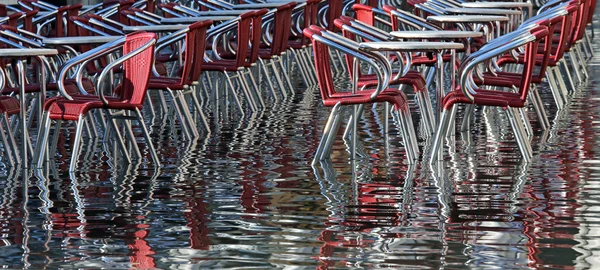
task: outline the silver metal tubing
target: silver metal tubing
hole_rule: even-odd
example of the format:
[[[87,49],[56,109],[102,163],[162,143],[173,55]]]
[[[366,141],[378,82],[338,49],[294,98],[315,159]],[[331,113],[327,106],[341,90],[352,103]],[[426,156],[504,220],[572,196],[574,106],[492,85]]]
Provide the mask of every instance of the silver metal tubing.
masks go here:
[[[332,109],[330,113],[329,117],[324,128],[323,134],[320,142],[315,152],[315,156],[313,160],[312,165],[316,165],[321,160],[321,154],[322,154],[325,147],[325,144],[330,133],[333,125],[334,120],[337,116],[339,112],[340,108],[340,103],[337,103]]]
[[[513,108],[504,108],[506,113],[513,130],[518,146],[521,151],[524,162],[530,162],[532,157],[528,140],[523,132],[517,119],[514,114]]]
[[[9,166],[14,167],[15,163],[12,152],[17,150],[16,148],[12,148],[9,143],[5,132],[8,130],[9,132],[11,128],[9,128],[5,130],[4,125],[4,123],[0,123],[0,140],[2,143],[5,154],[5,157],[3,161],[6,160]],[[3,118],[6,113],[3,113],[0,117]]]
[[[467,104],[465,107],[464,114],[460,130],[463,132],[470,132],[470,122],[472,118],[472,114],[474,113],[475,105],[473,104]]]
[[[76,122],[76,127],[74,143],[71,160],[69,168],[69,171],[75,171],[79,154],[81,145],[82,137],[83,119],[83,115],[80,115],[78,120]]]
[[[573,68],[577,80],[576,85],[580,85],[583,83],[583,79],[581,74],[580,71],[579,63],[577,62],[577,58],[574,52],[575,48],[575,46],[573,49],[569,51],[569,60],[571,61],[571,65]]]
[[[446,109],[444,109],[442,113],[438,124],[438,128],[434,137],[433,145],[431,149],[429,160],[430,165],[439,160],[443,160],[443,147],[442,143],[444,135],[446,132],[450,117],[451,112]]]
[[[339,130],[342,121],[342,115],[344,111],[344,107],[342,106],[336,115],[333,122],[331,131],[330,131],[326,141],[325,147],[321,156],[321,160],[327,159],[330,157],[333,147],[333,143],[335,142],[335,138]]]
[[[551,92],[553,95],[554,100],[558,110],[562,110],[564,106],[563,101],[563,96],[561,92],[561,91],[556,83],[556,81],[554,73],[554,68],[556,67],[548,67],[546,71],[546,78],[550,87]]]
[[[559,63],[559,65],[553,68],[555,81],[556,82],[558,83],[560,92],[563,99],[563,105],[566,105],[568,102],[568,94],[569,90],[566,85],[565,81],[563,78],[562,73],[560,70],[560,63],[564,62],[564,57]]]
[[[270,76],[266,65],[264,61],[260,58],[258,58],[258,62],[260,63],[260,70],[258,71],[262,70],[263,73],[264,71],[264,75],[268,84],[269,89],[271,92],[276,101],[278,101],[278,95],[275,91],[275,88],[270,78]],[[259,72],[259,82],[261,82],[261,73]]]
[[[138,108],[137,110],[136,108],[135,112],[137,120],[139,124],[140,125],[148,148],[154,163],[157,167],[160,167],[160,161],[153,145],[152,142],[150,135],[146,126],[142,115]]]
[[[116,141],[117,145],[121,151],[122,155],[125,157],[127,164],[131,164],[131,158],[128,151],[126,146],[122,138],[123,138],[120,131],[115,119],[111,114],[109,110],[105,110],[108,117],[108,120],[111,125],[113,130],[114,130],[114,140]]]
[[[568,66],[565,59],[563,59],[565,58],[561,59],[560,64],[562,64],[563,69],[565,72],[566,77],[572,92],[576,90],[576,85],[572,77]],[[559,82],[561,81],[559,77]]]

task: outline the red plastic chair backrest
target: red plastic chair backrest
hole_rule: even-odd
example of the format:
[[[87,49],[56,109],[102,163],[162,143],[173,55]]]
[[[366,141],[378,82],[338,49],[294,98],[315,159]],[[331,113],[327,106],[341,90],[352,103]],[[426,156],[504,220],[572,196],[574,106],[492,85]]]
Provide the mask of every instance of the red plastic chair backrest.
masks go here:
[[[293,8],[297,5],[295,2],[291,2],[278,7],[274,17],[273,40],[271,46],[271,55],[280,55],[283,51],[287,49],[287,41],[289,38],[291,30],[291,24],[292,14]]]
[[[0,4],[0,16],[2,17],[6,17],[8,14],[8,9],[7,11],[6,5]]]
[[[577,40],[579,40],[583,37],[585,29],[587,23],[587,19],[588,13],[590,9],[589,6],[590,0],[579,0],[579,9],[577,12],[576,20],[574,24],[572,24],[572,28],[576,30],[571,32],[573,32],[572,38],[570,41],[571,45],[575,44]]]
[[[579,9],[579,5],[573,0],[570,5],[566,7],[567,15],[561,17],[562,20],[559,26],[561,27],[559,40],[557,44],[557,48],[555,53],[551,55],[550,62],[556,63],[561,60],[568,45],[569,41],[569,34],[574,21],[576,20],[577,13]]]
[[[187,85],[199,79],[202,71],[202,64],[204,60],[205,47],[207,33],[207,29],[214,23],[210,20],[195,22],[189,26],[189,30],[186,34],[185,43],[186,41],[186,47],[184,55],[184,60],[185,58],[182,74],[182,84]]]
[[[154,0],[147,0],[146,2],[146,6],[145,10],[152,13],[155,13],[156,9],[156,1]]]
[[[122,11],[127,10],[129,10],[135,2],[133,1],[121,1],[120,3],[119,1],[118,14],[118,21],[123,24],[127,24],[128,20],[128,18],[122,12]]]
[[[366,24],[373,26],[375,22],[375,19],[373,11],[372,12],[373,7],[361,4],[355,4],[351,7],[355,12],[356,19]]]
[[[548,37],[549,32],[546,26],[539,26],[530,30],[530,32],[535,38],[535,40],[525,45],[525,62],[523,68],[523,75],[519,89],[520,98],[524,101],[527,100],[528,93],[531,84],[533,72],[535,68],[536,64],[536,58],[540,42]]]
[[[7,17],[9,18],[6,24],[14,27],[18,27],[17,26],[19,20],[23,15],[23,13],[21,12],[16,12],[12,14]]]
[[[334,24],[334,20],[342,15],[343,4],[343,0],[330,0],[328,1],[327,1],[329,5],[326,15],[327,23],[327,30],[332,31],[336,30],[335,29]]]
[[[318,8],[320,1],[321,0],[308,0],[304,9],[304,13],[303,24],[301,25],[302,29],[309,27],[311,25],[317,25]],[[304,46],[308,44],[309,40],[306,36],[301,33],[300,34],[300,44]]]
[[[142,105],[145,98],[154,58],[154,44],[147,49],[127,60],[123,64],[123,81],[121,85],[120,98],[122,102],[126,102],[135,105]],[[123,46],[123,56],[137,49],[150,41],[157,36],[153,33],[135,33],[126,36],[126,40]]]
[[[35,33],[37,32],[37,28],[36,25],[33,24],[33,18],[38,12],[37,10],[33,10],[33,11],[26,12],[23,21],[23,29],[28,31],[31,32]]]
[[[251,45],[250,50],[250,56],[247,60],[246,65],[254,63],[258,60],[259,54],[259,50],[261,42],[262,28],[262,17],[269,11],[266,9],[260,9],[262,10],[257,10],[253,16],[252,23],[252,32],[250,38]]]
[[[303,30],[304,35],[311,40],[313,47],[315,66],[319,88],[323,101],[328,100],[336,92],[334,87],[333,78],[331,70],[331,66],[329,48],[326,44],[319,42],[312,37],[316,35],[321,35],[322,28],[312,25],[310,27]]]
[[[33,5],[32,3],[39,2],[36,0],[22,0],[21,2],[26,4],[26,5],[34,10],[38,10],[39,12],[39,7]],[[23,6],[21,6],[21,10],[24,12],[30,11],[31,10],[27,9]]]
[[[240,15],[240,20],[238,21],[237,34],[237,43],[236,56],[235,63],[236,67],[243,67],[246,62],[246,59],[248,55],[249,44],[249,40],[251,32],[251,28],[252,22],[256,11],[250,11],[244,13]]]

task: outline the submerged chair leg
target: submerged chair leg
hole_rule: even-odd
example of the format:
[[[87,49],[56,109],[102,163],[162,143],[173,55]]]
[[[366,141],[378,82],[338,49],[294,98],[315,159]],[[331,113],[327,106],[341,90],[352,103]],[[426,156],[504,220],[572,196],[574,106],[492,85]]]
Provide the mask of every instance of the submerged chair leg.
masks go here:
[[[432,164],[437,161],[443,160],[443,154],[444,150],[443,147],[443,143],[444,135],[447,133],[449,125],[451,113],[452,110],[444,109],[441,115],[440,120],[438,124],[438,128],[436,132],[430,154],[429,162]],[[455,107],[456,105],[452,106]]]
[[[160,167],[160,161],[157,154],[152,142],[150,135],[144,121],[143,117],[141,113],[137,108],[135,112],[137,120],[138,121],[143,133],[148,148],[154,163],[157,167]]]
[[[47,145],[50,129],[51,120],[49,113],[45,111],[42,118],[41,128],[39,132],[33,159],[34,164],[33,165],[34,168],[42,168],[46,150],[47,149]],[[55,129],[55,132],[58,132],[58,129]]]
[[[5,121],[1,124],[5,127],[6,135],[7,133],[8,144],[11,148],[14,155],[15,162],[20,164],[21,162],[21,158],[19,154],[16,141],[13,133],[11,132],[10,123],[9,119],[7,114],[3,114],[5,115],[1,116],[3,121]]]
[[[81,145],[82,138],[83,124],[83,115],[80,115],[78,120],[76,122],[76,129],[75,134],[74,145],[72,150],[71,163],[70,161],[69,171],[75,171],[75,170],[77,163]]]
[[[14,151],[17,149],[11,148],[6,135],[6,131],[4,128],[4,123],[0,124],[0,140],[2,143],[5,154],[5,158],[4,158],[7,162],[9,166],[14,167],[15,163],[13,157],[12,151]]]
[[[532,155],[531,151],[531,147],[527,138],[519,124],[517,118],[514,114],[513,108],[508,107],[504,109],[506,113],[513,130],[517,143],[522,155],[524,162],[531,162]]]
[[[548,67],[548,69],[546,72],[546,77],[552,94],[556,105],[558,109],[558,110],[562,110],[564,106],[563,100],[564,98],[556,82],[555,76],[554,73],[554,67]]]
[[[327,139],[329,137],[329,133],[331,133],[332,127],[334,123],[336,118],[340,112],[340,103],[336,104],[336,106],[335,104],[330,113],[330,115],[324,128],[323,134],[320,142],[315,152],[315,156],[313,160],[312,165],[316,165],[321,159],[322,161],[322,156],[321,156],[324,150]]]

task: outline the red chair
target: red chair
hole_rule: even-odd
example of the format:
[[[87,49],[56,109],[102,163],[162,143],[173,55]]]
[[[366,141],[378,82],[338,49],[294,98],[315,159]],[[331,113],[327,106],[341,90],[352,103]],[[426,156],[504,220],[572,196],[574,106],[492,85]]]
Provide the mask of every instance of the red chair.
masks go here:
[[[539,26],[529,30],[521,30],[515,33],[516,37],[502,37],[490,42],[484,46],[476,53],[472,54],[462,62],[460,73],[460,87],[446,95],[443,101],[444,108],[436,134],[430,157],[430,163],[442,158],[442,142],[444,135],[448,133],[459,104],[470,104],[503,108],[509,119],[524,160],[529,162],[533,156],[531,147],[524,129],[523,121],[519,116],[515,116],[514,108],[524,108],[529,92],[538,49],[540,42],[548,36],[549,32],[545,26]],[[507,92],[496,90],[486,90],[477,85],[472,85],[475,70],[478,66],[492,58],[496,57],[525,45],[525,62],[519,86],[517,92]]]
[[[208,134],[210,131],[207,118],[202,111],[203,109],[197,95],[199,90],[196,86],[202,72],[205,49],[206,35],[207,29],[214,23],[210,20],[193,23],[186,28],[161,39],[161,43],[157,48],[157,54],[164,47],[183,40],[185,47],[181,60],[182,66],[179,68],[178,77],[171,77],[161,76],[157,73],[150,79],[148,89],[161,90],[170,94],[172,103],[175,109],[183,130],[186,135],[190,140],[198,136],[196,125],[190,112],[185,97],[186,94],[190,94],[194,105],[194,111],[199,114],[203,125]],[[166,118],[167,111],[169,107],[164,106],[164,113]]]
[[[87,113],[92,110],[99,109],[105,110],[113,130],[117,137],[117,142],[127,161],[131,161],[116,122],[117,119],[128,120],[137,120],[144,135],[151,156],[155,164],[159,165],[159,160],[153,146],[142,116],[141,112],[151,72],[154,54],[154,45],[156,41],[156,35],[152,33],[135,33],[99,47],[82,54],[66,62],[58,75],[58,83],[62,96],[49,99],[45,102],[42,123],[43,129],[37,141],[34,158],[37,168],[42,168],[49,136],[51,121],[76,121],[75,141],[69,169],[71,171],[75,170],[82,140],[83,120]],[[110,63],[98,77],[98,96],[70,96],[64,91],[65,85],[64,80],[73,67],[94,58],[103,57],[107,54],[118,50],[122,48],[123,56]],[[117,94],[113,96],[104,96],[103,91],[106,77],[112,70],[121,65],[123,70],[122,81],[112,92]],[[129,112],[135,114],[130,117]]]
[[[429,134],[433,134],[435,129],[435,120],[431,101],[427,89],[427,84],[425,79],[417,70],[408,70],[411,68],[404,68],[396,72],[388,84],[392,85],[403,85],[412,86],[417,98],[419,107],[426,129]],[[355,40],[359,37],[365,41],[387,41],[387,39],[376,39],[377,36],[373,33],[376,29],[372,32],[368,33],[360,30],[352,26],[354,19],[346,16],[342,16],[334,21],[335,25],[341,30],[343,36],[350,40]],[[357,86],[361,88],[364,87],[377,84],[377,77],[373,74],[363,74],[359,68],[357,74]],[[347,70],[354,70],[354,57],[348,54],[345,55]],[[395,62],[399,60],[397,56],[392,54],[390,61]],[[351,79],[355,75],[350,73]]]
[[[267,42],[261,42],[258,53],[260,66],[269,83],[269,87],[274,88],[270,82],[270,75],[267,66],[271,66],[273,71],[274,76],[282,94],[287,97],[286,91],[293,92],[294,88],[291,83],[290,77],[284,64],[282,54],[284,54],[287,47],[287,40],[289,39],[291,28],[292,12],[297,3],[291,2],[277,7],[274,18],[267,23],[263,24],[262,30],[265,38],[260,40],[267,40]],[[284,83],[280,75],[283,74]],[[270,60],[267,62],[263,61],[265,60]],[[279,67],[276,66],[277,63]]]
[[[17,151],[17,145],[14,137],[12,131],[10,123],[9,117],[20,113],[20,108],[19,101],[15,97],[9,96],[0,95],[0,140],[2,143],[5,154],[4,158],[2,160],[8,165],[12,167],[16,163],[20,163],[20,156]],[[4,86],[6,82],[4,69],[0,67],[0,86]]]
[[[412,164],[418,157],[418,148],[416,144],[416,137],[406,97],[404,93],[395,89],[387,87],[391,76],[391,69],[385,57],[378,53],[364,54],[358,51],[358,44],[341,36],[330,33],[325,37],[325,30],[316,26],[312,26],[304,30],[304,34],[311,39],[314,51],[315,67],[317,72],[320,92],[325,106],[333,107],[331,114],[326,125],[322,139],[316,152],[313,164],[329,157],[332,145],[339,127],[341,114],[339,106],[352,105],[360,105],[372,103],[384,103],[393,105],[393,114],[402,132],[405,147],[407,154],[407,162]],[[374,88],[355,90],[351,92],[340,92],[335,87],[331,69],[330,48],[341,50],[346,53],[369,64],[376,71],[377,83]],[[358,115],[353,115],[353,141],[356,141],[357,121]],[[355,143],[352,142],[351,155],[355,153]]]
[[[314,68],[311,58],[309,47],[311,45],[310,40],[303,35],[302,30],[312,25],[317,25],[317,18],[318,6],[321,1],[319,0],[309,0],[305,2],[305,6],[300,12],[298,16],[291,20],[296,24],[292,27],[292,31],[286,47],[290,50],[292,55],[293,55],[303,79],[306,85],[308,86],[316,84]]]
[[[236,20],[219,25],[219,30],[214,31],[208,35],[207,39],[212,42],[211,47],[211,60],[203,64],[203,70],[205,71],[223,74],[225,78],[223,80],[226,85],[227,89],[231,94],[240,112],[244,113],[242,102],[236,92],[237,88],[241,90],[247,101],[251,111],[256,111],[258,106],[243,73],[244,68],[251,65],[250,58],[251,58],[249,42],[252,33],[253,21],[258,11],[250,11],[240,15]],[[228,44],[235,45],[233,55],[228,50],[230,46],[224,46],[219,44]],[[235,87],[232,79],[237,79],[240,88]],[[217,93],[218,99],[226,93]],[[230,39],[231,35],[235,38]]]

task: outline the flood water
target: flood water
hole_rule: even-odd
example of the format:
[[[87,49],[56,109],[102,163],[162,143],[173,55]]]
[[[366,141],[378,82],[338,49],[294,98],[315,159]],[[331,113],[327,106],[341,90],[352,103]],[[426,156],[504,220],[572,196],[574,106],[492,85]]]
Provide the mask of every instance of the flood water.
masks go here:
[[[77,173],[67,174],[71,143],[67,137],[60,147],[56,170],[29,173],[4,167],[0,179],[0,267],[41,269],[152,268],[169,269],[242,268],[397,268],[416,269],[497,268],[582,269],[600,267],[600,170],[600,58],[595,58],[589,65],[590,80],[576,91],[565,110],[557,112],[546,83],[540,89],[553,125],[549,131],[541,131],[532,110],[534,162],[524,164],[504,114],[494,110],[478,110],[472,126],[470,145],[460,134],[445,161],[432,169],[426,162],[407,166],[400,137],[393,128],[387,153],[381,135],[381,117],[368,107],[360,124],[359,159],[351,164],[346,146],[339,133],[331,160],[314,167],[310,165],[329,111],[321,105],[317,88],[298,88],[294,96],[251,115],[214,121],[212,134],[188,143],[167,132],[153,132],[163,167],[157,169],[149,162],[127,166],[91,151],[100,143],[86,142]],[[427,151],[430,142],[420,137],[420,151]],[[420,126],[417,110],[413,107],[415,125]],[[340,74],[340,86],[346,81]]]

